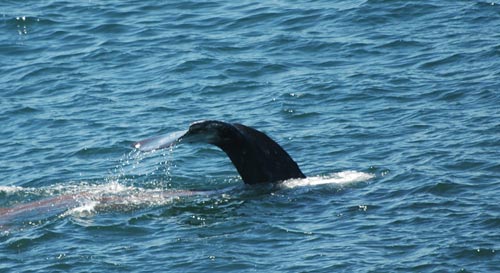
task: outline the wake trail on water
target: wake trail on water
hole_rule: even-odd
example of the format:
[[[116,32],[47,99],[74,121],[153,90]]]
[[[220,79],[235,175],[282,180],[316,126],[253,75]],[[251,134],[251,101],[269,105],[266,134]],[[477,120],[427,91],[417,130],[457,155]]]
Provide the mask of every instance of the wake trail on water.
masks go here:
[[[133,186],[125,186],[116,181],[111,181],[103,184],[92,185],[84,182],[79,184],[57,185],[39,188],[34,188],[14,186],[0,186],[0,196],[6,196],[7,204],[1,204],[8,207],[0,208],[0,230],[8,230],[14,226],[18,226],[28,223],[39,223],[54,217],[81,217],[93,215],[100,212],[107,212],[120,211],[124,212],[151,207],[159,207],[168,205],[177,200],[192,197],[203,197],[216,198],[220,196],[238,198],[238,191],[243,188],[234,185],[217,190],[149,189]],[[300,179],[292,179],[282,182],[277,189],[289,189],[309,187],[315,187],[327,185],[337,187],[370,180],[376,176],[372,174],[351,170],[334,173],[329,175],[316,176]]]

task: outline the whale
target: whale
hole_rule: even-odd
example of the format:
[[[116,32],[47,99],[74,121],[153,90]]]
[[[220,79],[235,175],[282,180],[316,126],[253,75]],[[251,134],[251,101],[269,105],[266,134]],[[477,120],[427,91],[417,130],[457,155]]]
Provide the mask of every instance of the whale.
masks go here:
[[[187,130],[173,132],[168,134],[148,138],[137,142],[133,142],[132,147],[141,152],[149,152],[175,146],[180,143],[205,143],[217,146],[226,153],[241,177],[244,183],[253,185],[275,183],[293,179],[305,178],[297,163],[291,157],[280,145],[264,133],[251,127],[236,123],[230,123],[214,120],[205,120],[192,123]],[[44,219],[57,214],[62,215],[66,212],[90,203],[98,207],[120,207],[124,204],[137,202],[137,200],[147,200],[151,202],[160,202],[184,196],[192,196],[209,195],[226,192],[228,189],[207,191],[180,190],[170,191],[148,191],[129,194],[105,194],[95,193],[94,190],[58,195],[26,203],[17,204],[11,207],[0,208],[0,232],[12,229],[15,225],[23,222]]]
[[[291,179],[297,179],[306,177],[300,169],[298,165],[286,151],[276,142],[264,133],[254,128],[237,123],[231,123],[215,120],[203,120],[192,123],[186,131],[179,131],[134,142],[131,147],[143,152],[147,152],[172,147],[182,142],[187,143],[205,143],[214,145],[224,151],[231,161],[245,184],[251,184],[275,183]]]

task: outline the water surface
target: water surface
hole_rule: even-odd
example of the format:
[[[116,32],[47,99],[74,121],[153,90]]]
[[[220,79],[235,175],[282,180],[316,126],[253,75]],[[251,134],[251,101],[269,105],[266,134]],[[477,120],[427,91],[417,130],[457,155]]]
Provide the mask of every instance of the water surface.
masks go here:
[[[500,4],[494,1],[251,1],[44,1],[4,1],[0,6],[0,212],[74,194],[83,198],[64,199],[63,205],[1,218],[0,272],[121,272],[125,271],[216,272],[266,271],[276,272],[499,272],[500,219],[498,197],[500,193],[500,81]],[[215,147],[204,145],[185,145],[147,155],[137,154],[129,147],[133,141],[187,129],[191,121],[213,119],[242,123],[264,131],[284,147],[310,178],[273,187],[245,187],[226,155]]]

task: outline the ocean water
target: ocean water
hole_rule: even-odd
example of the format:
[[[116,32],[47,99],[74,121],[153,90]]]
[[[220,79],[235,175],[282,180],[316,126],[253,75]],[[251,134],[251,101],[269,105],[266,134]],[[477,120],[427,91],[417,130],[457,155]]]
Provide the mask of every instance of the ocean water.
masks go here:
[[[440,272],[500,272],[500,1],[388,1],[380,0],[340,1],[55,1],[6,1],[0,4],[0,272]],[[129,147],[136,140],[186,129],[192,121],[214,119],[246,124],[265,132],[285,148],[308,177],[271,186],[246,187],[228,158],[214,146],[180,144],[176,148],[142,154]]]

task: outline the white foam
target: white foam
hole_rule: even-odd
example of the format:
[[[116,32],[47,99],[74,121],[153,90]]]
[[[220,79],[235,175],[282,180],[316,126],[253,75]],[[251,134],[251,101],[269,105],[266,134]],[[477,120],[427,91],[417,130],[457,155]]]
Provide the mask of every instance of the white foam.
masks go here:
[[[98,204],[99,206],[99,202],[95,201],[89,201],[83,203],[80,206],[70,209],[61,215],[61,217],[64,217],[68,215],[74,215],[91,214],[95,212],[95,209]]]
[[[348,171],[344,171],[324,176],[319,176],[309,177],[302,179],[293,179],[285,181],[283,184],[284,187],[291,188],[306,186],[312,186],[328,184],[333,184],[342,185],[359,182],[366,181],[373,178],[375,176],[372,174],[350,170]]]
[[[24,188],[17,186],[0,186],[0,192],[4,192],[8,194],[10,194],[18,192],[24,190]]]

